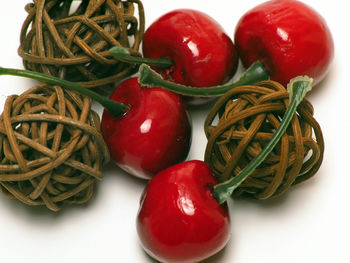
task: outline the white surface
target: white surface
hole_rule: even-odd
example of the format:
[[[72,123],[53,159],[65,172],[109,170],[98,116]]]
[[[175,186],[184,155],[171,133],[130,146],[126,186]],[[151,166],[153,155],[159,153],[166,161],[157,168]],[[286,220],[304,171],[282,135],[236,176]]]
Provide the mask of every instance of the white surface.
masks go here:
[[[265,263],[296,262],[301,263],[350,262],[350,255],[348,251],[348,239],[350,235],[349,197],[350,179],[348,169],[350,142],[348,135],[350,128],[349,101],[350,89],[346,79],[349,68],[345,63],[350,59],[349,53],[348,10],[343,1],[303,0],[323,15],[332,31],[336,49],[335,59],[327,79],[316,88],[308,97],[315,107],[315,116],[323,129],[326,148],[323,165],[315,177],[291,190],[282,198],[267,202],[258,202],[238,200],[230,202],[232,225],[232,237],[225,250],[206,262]],[[145,181],[132,178],[110,163],[104,170],[105,179],[98,185],[98,190],[93,200],[85,207],[72,207],[55,214],[45,209],[30,208],[0,195],[0,248],[1,262],[11,263],[26,262],[40,263],[105,262],[154,262],[144,253],[139,244],[135,228],[135,220],[140,195],[145,185]],[[262,1],[230,1],[187,0],[167,1],[143,0],[146,12],[147,25],[162,14],[176,8],[193,8],[204,11],[221,23],[231,37],[239,17],[246,11]],[[17,54],[20,28],[26,16],[24,6],[29,0],[6,1],[0,11],[1,46],[0,50],[1,66],[22,68],[22,62]],[[189,159],[202,159],[206,143],[202,127],[207,109],[191,110],[194,126],[193,143]],[[14,77],[0,76],[0,108],[2,109],[6,96],[14,93],[18,94],[31,87],[34,82]]]

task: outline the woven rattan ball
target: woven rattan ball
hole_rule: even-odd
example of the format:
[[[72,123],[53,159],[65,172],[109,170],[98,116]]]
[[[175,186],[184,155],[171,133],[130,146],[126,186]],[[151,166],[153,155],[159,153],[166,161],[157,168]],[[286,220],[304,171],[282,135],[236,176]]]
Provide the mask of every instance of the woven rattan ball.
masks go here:
[[[19,96],[13,95],[6,100],[3,113],[0,117],[0,187],[3,193],[10,198],[15,198],[28,205],[45,206],[51,210],[56,211],[66,204],[81,204],[87,202],[92,197],[96,181],[102,178],[101,168],[103,164],[109,161],[109,153],[99,130],[100,124],[99,116],[91,108],[91,100],[56,86],[40,84],[33,87]]]
[[[20,37],[20,45],[18,52],[22,58],[25,69],[48,74],[76,82],[85,87],[90,88],[105,86],[120,80],[135,72],[136,68],[132,65],[116,61],[110,56],[109,49],[114,46],[122,46],[128,48],[131,54],[140,55],[138,51],[143,37],[144,29],[144,9],[140,0],[82,0],[78,1],[68,0],[35,0],[34,3],[26,4],[27,17],[22,26]]]
[[[266,81],[255,85],[234,88],[219,99],[210,112],[205,123],[205,132],[208,139],[205,156],[205,160],[213,169],[219,181],[224,181],[235,176],[253,159],[257,156],[272,137],[280,123],[289,103],[289,94],[283,86],[273,81]],[[300,105],[292,121],[279,143],[265,160],[234,192],[233,196],[244,196],[262,200],[281,195],[293,185],[300,183],[314,175],[322,163],[324,151],[324,144],[322,132],[319,125],[313,116],[313,106],[305,99]]]

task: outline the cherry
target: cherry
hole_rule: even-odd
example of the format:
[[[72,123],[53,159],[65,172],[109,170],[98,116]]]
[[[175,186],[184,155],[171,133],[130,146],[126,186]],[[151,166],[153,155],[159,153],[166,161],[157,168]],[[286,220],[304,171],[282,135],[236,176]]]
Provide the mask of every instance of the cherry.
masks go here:
[[[157,174],[150,182],[147,187],[141,200],[141,207],[138,213],[137,220],[137,231],[144,248],[152,257],[162,262],[187,262],[191,263],[200,261],[218,252],[225,246],[229,239],[230,235],[230,221],[227,204],[220,205],[211,195],[211,187],[216,184],[210,168],[207,164],[201,161],[194,160],[181,163],[170,167]]]
[[[197,160],[189,161],[174,165],[158,173],[151,179],[146,187],[142,196],[136,222],[137,233],[144,249],[150,256],[162,262],[192,263],[200,261],[215,254],[225,246],[230,236],[230,221],[227,204],[227,200],[233,192],[264,160],[271,152],[285,132],[295,113],[296,109],[306,94],[311,88],[312,79],[305,77],[298,77],[290,81],[288,88],[290,95],[289,105],[280,124],[272,138],[258,156],[253,160],[236,176],[223,183],[216,184],[211,168],[205,163]]]
[[[111,153],[111,157],[117,165],[129,173],[138,177],[149,179],[155,174],[169,166],[185,160],[189,151],[191,139],[191,124],[183,102],[179,96],[169,91],[159,88],[146,88],[141,86],[135,77],[123,81],[115,90],[110,97],[110,99],[128,105],[129,109],[122,116],[114,117],[109,111],[104,110],[101,122],[101,131],[104,138]]]
[[[325,76],[328,71],[334,52],[334,46],[331,33],[325,21],[315,10],[303,3],[295,0],[272,0],[261,4],[246,12],[240,19],[236,27],[234,38],[239,55],[245,67],[250,66],[254,61],[259,60],[263,62],[268,70],[272,79],[286,85],[290,79],[299,75],[307,75],[314,78],[314,85],[320,82]]]
[[[111,54],[120,60],[135,63],[142,63],[151,64],[155,70],[161,74],[163,78],[177,83],[195,87],[205,87],[214,86],[225,83],[232,78],[237,69],[238,61],[237,53],[233,42],[220,25],[213,18],[202,12],[190,9],[178,9],[167,13],[160,17],[149,26],[144,35],[142,48],[144,57],[143,59],[135,57],[130,60],[125,60],[125,54],[120,54],[120,47],[115,47],[110,50]],[[189,98],[185,101],[194,104],[201,103],[208,100]]]
[[[218,85],[228,81],[236,71],[238,60],[235,48],[233,42],[224,31],[224,29],[213,19],[200,11],[188,9],[178,9],[165,14],[152,23],[145,32],[143,43],[143,56],[151,58],[160,58],[164,57],[173,62],[173,66],[169,69],[163,70],[159,69],[165,78],[173,80],[178,83],[197,87]]]

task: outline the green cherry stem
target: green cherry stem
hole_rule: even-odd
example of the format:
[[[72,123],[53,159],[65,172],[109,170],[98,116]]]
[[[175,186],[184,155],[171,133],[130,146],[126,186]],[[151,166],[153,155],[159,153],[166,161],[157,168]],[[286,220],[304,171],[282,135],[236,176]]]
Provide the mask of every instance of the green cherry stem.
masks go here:
[[[274,134],[272,138],[258,156],[254,159],[236,176],[225,182],[215,185],[212,194],[215,199],[221,204],[225,202],[232,194],[235,189],[259,166],[270,153],[279,141],[285,132],[293,117],[298,106],[305,96],[307,92],[311,90],[311,86],[313,79],[309,77],[305,76],[300,76],[291,80],[288,85],[287,89],[289,93],[289,105],[285,113],[280,125]]]
[[[141,64],[139,71],[139,81],[141,85],[152,87],[162,87],[179,94],[191,96],[204,97],[213,97],[222,95],[232,88],[243,85],[248,85],[269,79],[269,75],[264,65],[259,61],[252,64],[243,74],[237,82],[210,87],[200,87],[202,88],[187,86],[164,80],[157,72],[150,68],[150,66],[155,66],[163,68],[168,68],[174,65],[168,58],[162,58],[154,59],[136,56],[132,56],[129,51],[129,50],[124,47],[118,46],[114,46],[109,51],[112,56],[116,59],[123,62],[135,64]]]
[[[117,60],[128,63],[133,64],[145,64],[155,66],[162,68],[168,68],[172,66],[173,64],[169,59],[165,58],[154,59],[136,56],[132,56],[129,51],[125,48],[120,46],[113,46],[109,51],[112,56]]]
[[[142,64],[139,69],[139,81],[141,85],[152,87],[162,87],[169,90],[179,94],[184,95],[203,97],[211,97],[220,96],[224,94],[229,90],[238,86],[253,84],[261,81],[269,79],[269,75],[265,67],[262,62],[257,61],[248,68],[236,82],[227,84],[210,87],[200,87],[202,88],[188,86],[179,84],[172,82],[164,80],[158,73],[151,69],[148,65]]]
[[[73,90],[81,94],[85,95],[98,102],[114,116],[118,116],[124,113],[127,108],[127,106],[121,103],[111,100],[96,93],[90,90],[79,85],[79,84],[62,79],[49,75],[37,72],[26,70],[7,68],[0,67],[0,75],[9,75],[23,77],[33,79],[51,84],[56,85]]]

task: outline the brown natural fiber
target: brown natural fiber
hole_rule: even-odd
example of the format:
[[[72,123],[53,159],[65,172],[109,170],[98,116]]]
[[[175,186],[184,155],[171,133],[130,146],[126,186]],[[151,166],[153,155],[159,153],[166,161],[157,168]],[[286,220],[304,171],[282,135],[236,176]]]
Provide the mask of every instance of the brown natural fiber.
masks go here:
[[[23,59],[25,68],[33,71],[45,73],[69,80],[88,88],[100,87],[120,80],[135,72],[135,67],[130,64],[118,62],[112,58],[108,50],[114,46],[122,46],[128,48],[131,54],[140,55],[138,51],[144,34],[145,21],[143,5],[140,0],[91,0],[87,1],[59,0],[35,0],[26,6],[28,15],[23,24],[20,36],[20,45],[18,52]],[[139,8],[135,11],[135,5]]]
[[[258,155],[273,135],[279,125],[289,103],[288,93],[282,85],[273,81],[266,81],[253,85],[234,88],[219,99],[207,117],[205,124],[205,131],[208,141],[205,156],[205,160],[213,169],[219,181],[224,181],[236,175],[253,159]],[[324,151],[324,142],[321,128],[313,116],[313,108],[309,101],[305,100],[300,104],[294,117],[286,132],[279,143],[261,165],[235,191],[233,195],[238,196],[244,195],[258,199],[266,199],[280,195],[293,185],[300,183],[314,175],[322,163]]]
[[[91,108],[91,100],[56,86],[45,84],[40,84],[33,87],[19,96],[15,95],[10,96],[6,101],[3,113],[0,117],[0,187],[4,194],[11,198],[15,198],[28,205],[43,205],[54,211],[58,210],[65,204],[81,204],[87,202],[93,195],[95,182],[102,178],[101,168],[103,164],[109,161],[109,153],[99,130],[100,124],[99,116]]]

